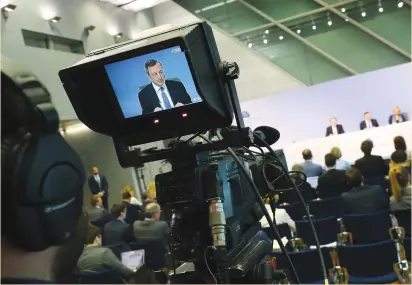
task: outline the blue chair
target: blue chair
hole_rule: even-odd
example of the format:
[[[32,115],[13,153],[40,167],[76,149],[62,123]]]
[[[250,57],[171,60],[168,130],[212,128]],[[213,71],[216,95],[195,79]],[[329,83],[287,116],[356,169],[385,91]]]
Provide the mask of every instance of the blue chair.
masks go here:
[[[369,177],[364,179],[364,184],[367,185],[378,185],[384,190],[388,189],[389,185],[388,181],[386,180],[384,176],[380,176],[376,177]]]
[[[125,284],[124,280],[117,269],[109,269],[104,271],[96,272],[80,272],[75,274],[75,279],[77,282],[77,284]]]
[[[119,260],[121,260],[121,253],[129,251],[131,251],[131,247],[126,243],[121,243],[117,244],[111,245],[106,245],[103,247],[110,248]]]
[[[319,258],[318,254],[316,250],[309,249],[309,250],[298,252],[290,252],[289,255],[294,265],[301,282],[309,284],[323,284],[323,276]],[[276,257],[276,265],[277,269],[289,270],[289,265],[284,256],[281,252],[273,252],[272,256]],[[330,249],[328,248],[321,248],[323,257],[325,262],[326,270],[330,270],[333,266],[331,258],[329,253]],[[292,277],[289,273],[288,276]]]
[[[389,239],[389,230],[392,226],[391,219],[390,220],[389,210],[385,210],[383,211],[375,212],[366,214],[346,215],[343,216],[345,226],[347,231],[351,233],[353,238],[354,244],[367,244],[374,243],[382,241]]]
[[[352,245],[338,246],[338,254],[340,265],[348,270],[349,276],[349,283],[354,284],[373,284],[371,283],[385,284],[393,282],[397,280],[396,274],[394,271],[393,264],[397,262],[397,257],[395,245],[392,239],[380,242],[366,245]]]
[[[280,205],[277,207],[285,209],[293,221],[294,220],[301,220],[306,215],[305,212],[305,211],[301,203],[299,202],[294,203],[285,205]]]
[[[290,228],[288,224],[281,224],[277,225],[278,232],[279,232],[281,237],[286,237],[289,239],[291,239],[292,235],[291,234]],[[275,239],[275,235],[273,231],[270,227],[265,227],[267,228],[262,228],[263,230],[270,239],[273,240]]]
[[[339,231],[339,225],[336,217],[329,217],[322,219],[314,219],[313,221],[315,229],[317,233],[320,245],[328,244],[337,241],[337,235]],[[313,235],[309,222],[306,220],[302,221],[295,221],[297,234],[298,237],[303,239],[304,243],[307,245],[315,245],[315,241]]]
[[[325,199],[320,199],[312,200],[309,204],[310,213],[317,219],[325,218],[330,216],[341,217],[343,213],[342,205],[342,201],[341,197],[337,197],[333,198]]]
[[[406,209],[408,210],[403,210],[393,211],[393,213],[395,216],[400,226],[404,228],[405,230],[405,234],[407,237],[411,237],[411,218],[412,212],[411,214],[411,209]]]
[[[167,264],[166,254],[169,252],[168,246],[164,240],[149,240],[147,241],[141,241],[130,243],[129,244],[132,250],[136,250],[143,249],[145,250],[145,263],[149,269],[156,271],[164,268]]]
[[[278,191],[279,199],[278,203],[292,203],[299,202],[300,200],[295,190],[288,190],[279,192]],[[305,189],[300,189],[300,192],[305,201],[309,201],[316,198],[317,194],[315,190],[313,189],[307,189],[303,188]]]

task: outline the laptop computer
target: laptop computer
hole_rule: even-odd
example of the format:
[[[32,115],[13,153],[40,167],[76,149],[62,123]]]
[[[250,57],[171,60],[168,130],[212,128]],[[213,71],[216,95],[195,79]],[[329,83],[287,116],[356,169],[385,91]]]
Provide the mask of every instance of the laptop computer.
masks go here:
[[[143,265],[145,264],[145,252],[142,248],[141,250],[137,250],[124,252],[121,253],[121,260],[124,265],[133,270],[137,270],[138,269]]]

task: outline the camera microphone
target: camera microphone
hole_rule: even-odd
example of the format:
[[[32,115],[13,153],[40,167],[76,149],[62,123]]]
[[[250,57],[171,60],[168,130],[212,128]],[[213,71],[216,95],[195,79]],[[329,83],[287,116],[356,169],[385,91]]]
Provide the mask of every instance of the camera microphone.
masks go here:
[[[254,132],[257,135],[269,145],[271,145],[275,143],[279,140],[280,136],[280,134],[278,130],[274,128],[267,126],[260,126],[255,129]],[[261,147],[265,147],[265,144],[259,140],[255,140],[255,144]]]

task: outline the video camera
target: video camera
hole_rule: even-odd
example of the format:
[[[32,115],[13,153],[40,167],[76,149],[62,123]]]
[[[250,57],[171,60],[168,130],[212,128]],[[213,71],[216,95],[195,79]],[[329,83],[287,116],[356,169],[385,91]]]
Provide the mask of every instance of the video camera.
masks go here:
[[[79,119],[92,130],[113,138],[120,165],[126,168],[157,160],[168,160],[172,166],[172,172],[157,175],[155,179],[158,204],[171,210],[172,252],[177,260],[195,263],[197,283],[211,276],[218,283],[272,283],[277,277],[271,262],[271,244],[255,237],[261,231],[260,220],[264,215],[271,220],[261,197],[267,195],[267,186],[262,182],[257,188],[251,177],[258,175],[261,171],[248,147],[253,145],[256,134],[244,126],[234,81],[239,76],[239,68],[236,63],[221,62],[211,28],[207,23],[199,22],[140,39],[133,40],[89,53],[85,59],[70,67],[60,71],[59,76]],[[177,137],[172,145],[162,149],[153,149],[141,152],[136,150],[136,145]],[[185,283],[189,277],[184,274],[175,274],[173,282]],[[211,141],[201,134],[211,130],[218,136],[218,140]],[[201,137],[205,143],[193,143],[194,137]],[[196,134],[187,140],[179,139],[190,134]],[[236,126],[230,126],[235,118]],[[275,225],[270,221],[271,225],[276,232]],[[265,189],[260,194],[258,188]]]

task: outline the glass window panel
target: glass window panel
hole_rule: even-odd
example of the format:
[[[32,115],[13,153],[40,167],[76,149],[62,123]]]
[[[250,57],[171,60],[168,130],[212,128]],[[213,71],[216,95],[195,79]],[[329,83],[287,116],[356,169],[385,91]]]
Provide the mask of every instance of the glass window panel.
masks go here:
[[[234,33],[270,23],[268,21],[243,5],[234,0],[218,1],[203,1],[199,2],[195,1],[192,4],[192,0],[188,1],[177,1],[182,7],[194,13],[198,16],[207,20],[230,33]]]
[[[398,2],[393,0],[369,0],[367,1],[363,1],[362,4],[356,3],[349,5],[344,5],[347,14],[352,18],[379,35],[406,51],[411,52],[411,10],[410,6],[405,4],[400,8],[398,6]]]
[[[288,34],[276,28],[272,28],[267,30],[264,29],[239,36],[239,40],[250,47],[299,80],[307,85],[311,85],[349,76],[347,72],[312,49]]]
[[[22,33],[25,45],[33,47],[48,49],[49,49],[49,42],[48,35],[31,31],[26,30],[22,30]]]
[[[52,36],[53,45],[53,49],[65,52],[69,52],[79,54],[85,54],[83,43],[82,41],[64,38],[60,37]]]
[[[262,11],[276,20],[280,20],[303,13],[320,8],[322,7],[312,0],[252,0],[244,0]]]
[[[408,62],[407,58],[383,44],[371,36],[334,14],[324,13],[320,13],[294,22],[286,24],[293,30],[301,29],[301,36],[305,38],[310,42],[324,51],[352,68],[360,73],[375,70]]]

